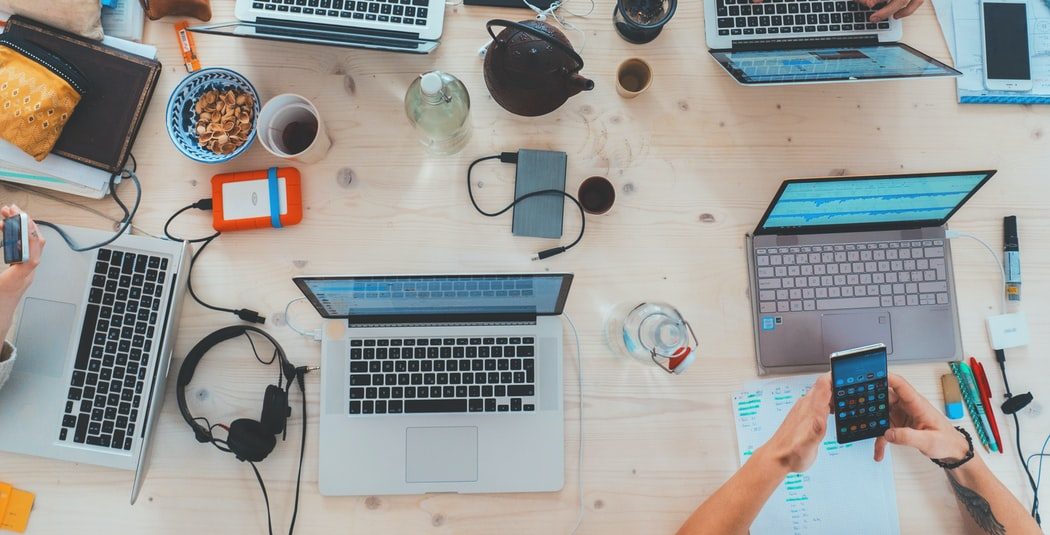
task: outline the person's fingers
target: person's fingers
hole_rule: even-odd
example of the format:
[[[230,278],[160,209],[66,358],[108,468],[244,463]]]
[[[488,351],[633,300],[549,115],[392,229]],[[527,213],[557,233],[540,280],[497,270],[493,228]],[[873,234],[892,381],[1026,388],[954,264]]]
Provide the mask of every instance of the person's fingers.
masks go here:
[[[890,16],[900,10],[907,5],[908,0],[891,0],[881,9],[877,11],[870,17],[870,21],[875,22],[887,20]]]
[[[858,2],[866,7],[870,8],[872,7],[876,4],[878,0],[857,0]]]
[[[885,455],[885,451],[887,442],[884,437],[879,436],[876,440],[874,447],[874,459],[876,462],[880,462],[884,459]]]
[[[3,218],[7,218],[12,216],[12,208],[6,205],[1,208],[0,209],[0,214]]]
[[[895,394],[899,402],[908,403],[920,398],[920,395],[911,384],[902,377],[892,373],[888,375],[888,383],[890,388]]]
[[[893,17],[899,19],[909,16],[915,12],[924,2],[924,0],[911,0],[911,2],[903,9],[897,12]]]
[[[891,428],[886,431],[884,435],[885,440],[893,444],[909,446],[914,448],[924,453],[928,451],[935,445],[936,437],[934,431],[918,430],[904,427],[906,428]]]

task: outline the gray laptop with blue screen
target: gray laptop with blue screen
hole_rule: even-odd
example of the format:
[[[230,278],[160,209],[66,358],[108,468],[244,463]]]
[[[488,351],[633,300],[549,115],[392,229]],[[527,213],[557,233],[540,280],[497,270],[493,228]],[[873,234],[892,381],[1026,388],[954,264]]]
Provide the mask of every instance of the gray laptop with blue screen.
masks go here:
[[[572,274],[515,274],[511,275],[454,275],[301,277],[293,280],[326,321],[322,342],[319,488],[323,495],[350,495],[556,491],[564,484],[564,426],[561,316],[572,280]]]
[[[870,17],[882,6],[869,8],[854,1],[800,0],[767,0],[757,4],[750,0],[705,0],[705,30],[710,53],[720,65],[742,85],[770,85],[864,81],[959,76],[960,72],[900,42],[903,33],[901,21],[896,19],[873,22]]]
[[[885,343],[890,360],[897,362],[939,361],[958,360],[962,355],[950,247],[945,234],[947,220],[992,177],[996,171],[971,171],[965,172],[785,180],[755,231],[748,238],[748,261],[758,363],[760,374],[827,370],[830,353],[877,343]]]

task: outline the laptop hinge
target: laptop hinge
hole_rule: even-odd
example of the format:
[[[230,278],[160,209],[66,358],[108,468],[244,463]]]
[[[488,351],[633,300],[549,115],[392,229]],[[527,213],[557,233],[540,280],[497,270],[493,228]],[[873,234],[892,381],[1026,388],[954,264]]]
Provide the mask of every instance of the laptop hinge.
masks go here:
[[[381,37],[414,41],[420,41],[421,39],[418,33],[370,29],[366,28],[327,24],[283,20],[264,17],[256,17],[255,25],[280,27],[287,29],[298,29],[313,32],[321,32],[331,34],[349,35],[367,37]]]
[[[878,35],[873,34],[830,38],[826,37],[802,37],[747,40],[733,40],[733,52],[748,51],[789,50],[816,48],[846,48],[879,45]]]
[[[446,315],[426,314],[384,315],[353,315],[348,318],[348,327],[354,328],[375,327],[440,327],[463,326],[500,325],[534,325],[537,320],[537,314],[506,313],[508,314],[450,314]]]

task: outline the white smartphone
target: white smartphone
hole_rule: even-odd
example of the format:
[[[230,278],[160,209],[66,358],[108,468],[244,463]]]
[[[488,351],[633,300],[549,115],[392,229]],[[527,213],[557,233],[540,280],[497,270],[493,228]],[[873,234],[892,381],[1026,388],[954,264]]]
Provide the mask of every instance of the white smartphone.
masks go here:
[[[1031,53],[1028,14],[1028,0],[981,0],[982,41],[984,62],[984,81],[986,89],[997,91],[1031,91],[1033,87],[1031,71]]]

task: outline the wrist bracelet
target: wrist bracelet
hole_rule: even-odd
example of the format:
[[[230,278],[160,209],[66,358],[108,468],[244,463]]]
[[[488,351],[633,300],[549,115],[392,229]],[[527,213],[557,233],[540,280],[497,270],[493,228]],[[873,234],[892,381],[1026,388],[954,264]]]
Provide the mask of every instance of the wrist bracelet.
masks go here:
[[[956,426],[955,429],[961,433],[966,439],[968,446],[968,451],[960,460],[952,462],[947,461],[943,459],[931,459],[932,462],[942,468],[947,469],[954,469],[963,465],[974,457],[974,449],[971,435],[963,428]]]

